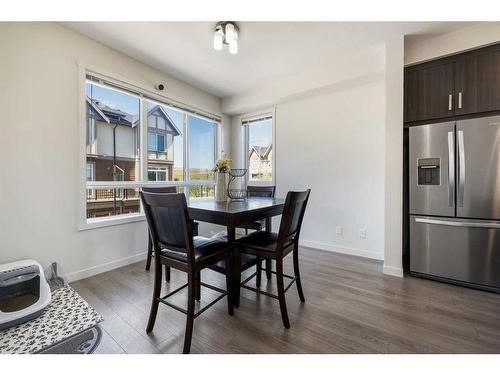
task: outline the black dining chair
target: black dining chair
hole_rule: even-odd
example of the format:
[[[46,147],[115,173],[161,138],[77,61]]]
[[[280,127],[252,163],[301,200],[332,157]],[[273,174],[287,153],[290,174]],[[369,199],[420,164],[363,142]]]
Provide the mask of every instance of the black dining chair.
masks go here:
[[[148,334],[153,330],[160,302],[187,315],[183,352],[189,354],[191,343],[194,319],[227,295],[229,315],[233,315],[234,308],[232,301],[232,269],[228,268],[226,274],[226,290],[201,282],[200,276],[202,270],[219,262],[224,261],[231,263],[232,252],[227,242],[201,237],[193,237],[193,230],[188,211],[185,195],[181,193],[177,194],[160,194],[141,191],[140,195],[143,205],[155,253],[154,282],[152,303],[146,331]],[[174,268],[187,273],[188,279],[187,283],[162,297],[160,296],[162,283],[162,265]],[[199,296],[201,285],[220,293],[216,299],[195,313],[195,301]],[[186,309],[169,302],[168,298],[185,288],[188,287],[188,300]]]
[[[274,198],[275,194],[276,186],[247,186],[247,197],[267,197]],[[258,220],[256,221],[252,221],[238,225],[239,228],[245,229],[245,235],[248,235],[248,230],[254,230],[259,231],[266,227],[266,220]],[[261,287],[262,260],[258,260],[257,263],[257,280],[256,278],[257,287]],[[269,258],[266,262],[266,275],[268,280],[271,280],[272,276],[271,269],[272,266]]]
[[[141,189],[145,192],[160,193],[177,193],[177,186],[169,186],[167,187],[145,187]],[[148,233],[148,244],[147,253],[146,270],[150,269],[151,262],[153,255],[153,247],[151,238]],[[198,237],[198,229],[199,223],[192,220],[191,223],[193,227],[193,235]],[[165,278],[168,283],[170,280],[170,268],[165,267]]]
[[[238,257],[242,257],[246,255],[251,255],[265,259],[275,260],[276,266],[276,272],[272,271],[276,276],[278,295],[274,295],[265,291],[247,286],[246,283],[258,274],[258,270],[241,283],[242,287],[279,300],[280,307],[283,323],[286,328],[290,327],[286,306],[285,293],[295,281],[300,299],[303,303],[305,300],[301,283],[299,267],[298,250],[300,232],[305,211],[310,193],[310,188],[306,191],[302,192],[288,192],[284,206],[280,226],[278,234],[265,231],[256,231],[235,241],[233,245],[240,250],[235,253],[235,264],[239,264]],[[293,257],[294,276],[285,275],[283,271],[283,260],[292,251]],[[238,304],[239,292],[235,289],[235,304]],[[292,280],[285,288],[284,283],[284,277]]]

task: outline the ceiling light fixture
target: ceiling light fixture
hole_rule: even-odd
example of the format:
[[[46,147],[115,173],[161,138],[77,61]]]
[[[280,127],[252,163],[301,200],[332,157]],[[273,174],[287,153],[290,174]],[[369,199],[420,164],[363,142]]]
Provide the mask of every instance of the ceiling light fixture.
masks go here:
[[[216,24],[214,34],[213,45],[215,50],[222,50],[224,44],[229,45],[229,54],[237,54],[238,52],[239,29],[235,22],[225,21]]]

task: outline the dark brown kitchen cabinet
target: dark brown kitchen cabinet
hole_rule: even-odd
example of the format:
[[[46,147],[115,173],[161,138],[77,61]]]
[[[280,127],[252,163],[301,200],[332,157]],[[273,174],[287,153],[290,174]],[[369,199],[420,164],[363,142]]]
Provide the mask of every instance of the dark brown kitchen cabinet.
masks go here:
[[[454,75],[454,63],[447,63],[438,65],[407,71],[405,75],[405,121],[410,122],[447,117],[453,115]]]
[[[492,112],[500,112],[500,44],[486,47],[405,68],[405,123],[427,123],[437,119],[444,119],[451,120],[455,117],[488,114]]]
[[[477,57],[467,55],[457,59],[455,67],[455,115],[463,115],[477,112]]]
[[[476,64],[477,68],[477,112],[482,112],[500,110],[500,50],[496,50],[498,51],[478,55]]]

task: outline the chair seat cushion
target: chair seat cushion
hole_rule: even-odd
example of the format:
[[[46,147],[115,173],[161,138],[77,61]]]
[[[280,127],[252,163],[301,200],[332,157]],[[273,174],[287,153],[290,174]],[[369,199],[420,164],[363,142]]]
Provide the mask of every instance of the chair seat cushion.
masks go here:
[[[251,221],[246,223],[238,224],[239,229],[240,228],[254,230],[261,230],[265,225],[265,221]]]
[[[240,266],[242,271],[243,271],[252,266],[256,264],[257,258],[256,256],[242,253],[240,256],[241,261]],[[215,270],[220,272],[224,272],[226,268],[226,262],[227,261],[223,260],[217,263],[212,267],[211,268]]]
[[[215,239],[205,238],[206,237],[196,236],[198,237],[193,237],[193,241],[195,258],[195,263],[206,259],[209,257],[216,256],[223,252],[227,251],[228,246],[227,242]],[[180,252],[167,249],[162,249],[161,254],[167,257],[185,262],[187,262],[187,254],[183,252]]]
[[[266,252],[274,253],[276,250],[277,241],[278,237],[277,233],[275,233],[264,231],[258,231],[254,232],[235,241],[235,243],[241,246],[245,253],[245,249],[254,249]],[[287,247],[291,244],[291,240],[283,246]]]

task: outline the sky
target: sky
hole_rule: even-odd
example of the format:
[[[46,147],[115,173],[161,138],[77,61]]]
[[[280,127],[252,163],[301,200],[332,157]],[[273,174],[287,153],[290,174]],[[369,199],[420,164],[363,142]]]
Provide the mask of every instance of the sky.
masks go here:
[[[263,120],[265,121],[254,122],[250,124],[249,139],[249,146],[269,146],[272,142],[272,133],[271,120]]]
[[[215,148],[214,150],[215,127],[212,122],[207,121],[200,118],[188,115],[189,139],[189,150],[190,164],[191,168],[204,168],[209,169],[213,168],[215,162],[214,157]],[[87,96],[104,104],[112,108],[119,109],[137,117],[140,110],[139,98],[119,91],[92,84],[87,82],[86,87]],[[181,136],[174,137],[174,167],[183,167],[183,141]],[[179,130],[183,132],[183,113],[164,105],[163,107]],[[157,103],[148,102],[148,108]]]

